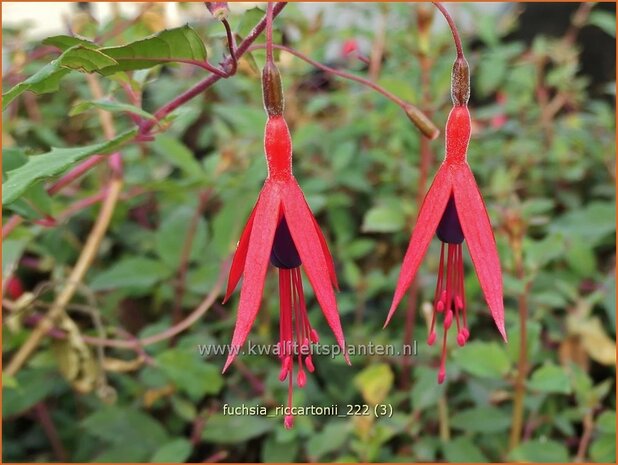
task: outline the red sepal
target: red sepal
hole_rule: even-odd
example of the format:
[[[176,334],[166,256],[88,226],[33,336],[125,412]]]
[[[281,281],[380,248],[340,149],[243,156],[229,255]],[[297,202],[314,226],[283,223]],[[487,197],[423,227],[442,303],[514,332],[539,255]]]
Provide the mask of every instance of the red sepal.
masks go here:
[[[452,183],[449,165],[442,164],[435,177],[433,182],[428,191],[421,207],[419,213],[400,272],[394,296],[384,327],[387,326],[397,307],[414,278],[423,259],[445,209],[452,190]]]
[[[246,340],[259,310],[263,292],[264,283],[277,224],[281,202],[281,198],[278,185],[267,182],[264,186],[257,203],[251,231],[251,238],[249,242],[243,274],[243,283],[241,290],[237,319],[231,343],[232,349],[228,356],[222,372],[225,372]]]
[[[486,208],[472,172],[467,164],[463,163],[452,167],[452,171],[454,186],[454,197],[459,218],[471,258],[483,292],[493,318],[497,327],[505,341],[507,340],[504,322],[503,288],[501,268],[494,235]]]
[[[344,356],[347,362],[350,363],[346,350],[345,341],[341,325],[336,301],[330,277],[328,261],[323,251],[320,239],[314,223],[313,215],[306,202],[303,194],[295,179],[285,183],[282,199],[284,212],[292,237],[297,248],[305,271],[314,291],[323,313],[338,343],[344,352]]]

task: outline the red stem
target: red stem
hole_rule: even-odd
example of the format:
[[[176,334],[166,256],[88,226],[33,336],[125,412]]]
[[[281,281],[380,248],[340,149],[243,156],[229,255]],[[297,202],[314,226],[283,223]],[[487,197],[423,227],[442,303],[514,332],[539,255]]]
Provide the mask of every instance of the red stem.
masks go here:
[[[63,462],[67,461],[68,456],[56,427],[45,403],[42,401],[35,405],[34,410],[38,420],[48,439],[49,440],[55,455],[58,461]]]
[[[211,75],[160,108],[154,113],[155,119],[146,121],[140,129],[142,134],[146,134],[162,119],[177,108],[198,95],[222,78],[215,75]],[[236,50],[236,59],[240,58],[245,53],[246,53],[251,45],[264,30],[266,26],[266,17],[264,17],[253,29],[239,45]],[[278,2],[273,8],[273,17],[276,17],[286,5],[286,2]],[[229,57],[225,61],[223,67],[227,68],[233,59]]]
[[[267,3],[266,24],[266,60],[269,64],[273,62],[273,44],[272,33],[273,11],[273,5],[272,1]]]
[[[222,76],[213,74],[204,79],[194,86],[158,109],[155,113],[155,118],[141,123],[140,132],[142,136],[147,135],[158,122],[177,108],[198,95],[222,78]],[[94,155],[74,168],[49,187],[48,192],[52,196],[106,158],[104,155]],[[230,67],[230,75],[235,73],[237,59],[247,52],[251,45],[264,30],[266,26],[266,17],[263,17],[257,24],[230,56],[223,63],[224,70]],[[19,215],[13,215],[3,227],[2,232],[3,239],[21,223],[22,219]],[[277,16],[288,3],[279,1],[272,9],[273,18]],[[232,32],[228,30],[228,38]],[[226,31],[230,28],[228,24]]]
[[[398,105],[402,107],[409,104],[400,98],[386,90],[370,80],[330,67],[319,62],[296,50],[286,46],[273,44],[273,48],[279,49],[291,54],[319,69],[342,78],[357,82],[370,88],[381,94]],[[250,47],[249,51],[268,48],[267,46],[262,44],[258,44]]]
[[[457,58],[464,58],[464,56],[461,39],[457,28],[452,17],[443,5],[439,2],[432,2],[438,9],[442,14],[445,18],[451,30],[457,51]]]

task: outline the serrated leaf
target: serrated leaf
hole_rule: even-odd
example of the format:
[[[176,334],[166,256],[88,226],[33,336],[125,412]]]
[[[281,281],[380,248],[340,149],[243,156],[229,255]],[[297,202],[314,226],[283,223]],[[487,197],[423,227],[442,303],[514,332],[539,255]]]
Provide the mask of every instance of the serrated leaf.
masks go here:
[[[185,60],[206,61],[207,56],[206,49],[202,40],[190,26],[186,25],[178,28],[165,30],[144,39],[120,46],[103,48],[99,50],[114,59],[118,64],[114,66],[110,66],[100,70],[103,75],[108,75],[116,72],[150,68],[156,65],[169,62]]]
[[[132,129],[121,134],[114,139],[96,144],[74,148],[53,148],[48,152],[38,155],[30,156],[25,164],[7,173],[7,179],[3,184],[3,196],[2,201],[3,205],[9,204],[18,198],[31,186],[36,182],[44,179],[59,175],[80,161],[94,154],[107,154],[114,151],[137,135],[137,129]]]
[[[63,51],[65,51],[68,49],[77,45],[81,45],[95,49],[99,47],[96,44],[88,40],[80,38],[73,36],[61,35],[53,36],[46,38],[42,42],[42,44],[54,46],[58,48]]]
[[[82,45],[77,45],[68,49],[56,59],[44,66],[36,73],[29,78],[15,86],[5,93],[2,100],[3,110],[17,97],[26,91],[31,91],[39,94],[53,92],[59,89],[59,83],[61,79],[73,69],[90,72],[116,64],[114,59],[99,51],[91,48],[87,48]]]
[[[60,81],[71,69],[89,73],[98,72],[106,76],[121,71],[145,69],[164,63],[189,61],[204,62],[207,56],[205,47],[199,35],[187,25],[181,27],[162,31],[154,35],[125,45],[100,48],[95,44],[86,40],[71,38],[67,36],[56,36],[48,39],[46,43],[65,49],[59,57],[43,67],[31,77],[15,86],[3,95],[3,109],[18,96],[27,90],[40,94],[58,91]]]
[[[130,113],[135,114],[147,119],[154,119],[154,116],[140,108],[133,105],[120,102],[116,102],[108,99],[102,99],[98,100],[80,102],[73,106],[69,112],[69,116],[75,116],[91,109],[95,108],[115,113],[121,112],[122,113]]]

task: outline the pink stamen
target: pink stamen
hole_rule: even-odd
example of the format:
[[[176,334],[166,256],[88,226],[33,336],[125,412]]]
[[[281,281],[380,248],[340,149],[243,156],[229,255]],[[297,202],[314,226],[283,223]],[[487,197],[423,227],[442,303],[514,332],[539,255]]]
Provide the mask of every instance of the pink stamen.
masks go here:
[[[435,327],[438,313],[443,315],[443,338],[438,377],[438,382],[443,383],[446,376],[445,364],[446,360],[446,350],[448,330],[455,320],[457,331],[457,344],[462,347],[470,336],[467,328],[463,273],[463,252],[461,243],[443,243],[441,247],[440,259],[436,289],[434,296],[434,308],[427,342],[430,346],[434,344],[437,338]]]
[[[307,313],[300,271],[300,267],[289,269],[279,267],[280,325],[280,357],[282,364],[279,376],[280,381],[288,380],[288,406],[292,407],[293,397],[293,385],[294,361],[298,362],[298,370],[296,376],[296,382],[299,388],[306,386],[307,378],[305,366],[309,372],[314,372],[315,368],[309,352],[310,342],[317,343],[319,339],[317,332],[311,327]],[[286,415],[284,419],[284,426],[289,429],[293,426],[293,415]]]

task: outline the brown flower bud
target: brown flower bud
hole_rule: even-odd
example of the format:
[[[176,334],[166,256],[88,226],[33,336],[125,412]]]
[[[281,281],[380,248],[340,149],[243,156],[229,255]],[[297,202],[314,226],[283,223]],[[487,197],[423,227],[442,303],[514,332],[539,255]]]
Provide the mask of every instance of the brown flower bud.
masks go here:
[[[262,85],[264,106],[268,116],[278,116],[283,114],[284,106],[284,99],[282,90],[281,77],[278,69],[274,63],[270,61],[267,61],[262,72]]]
[[[455,61],[452,69],[451,90],[451,96],[454,105],[459,106],[467,105],[470,97],[470,76],[468,63],[464,57],[458,57]]]
[[[431,140],[435,139],[440,135],[440,131],[428,117],[422,112],[419,109],[408,103],[404,103],[402,107],[406,114],[410,120],[421,132],[424,136]]]

